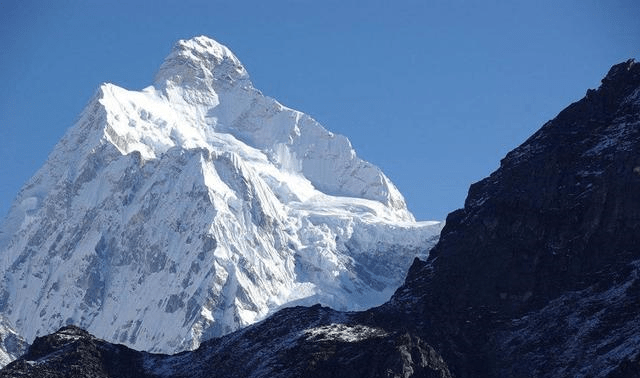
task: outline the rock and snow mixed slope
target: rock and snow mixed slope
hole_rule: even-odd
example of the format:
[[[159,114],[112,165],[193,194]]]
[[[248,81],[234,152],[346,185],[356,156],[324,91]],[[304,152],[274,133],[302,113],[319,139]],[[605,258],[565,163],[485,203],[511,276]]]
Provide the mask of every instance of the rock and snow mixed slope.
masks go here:
[[[204,36],[179,42],[160,68],[154,85],[139,91],[129,91],[107,83],[101,86],[80,117],[51,153],[47,162],[22,189],[0,229],[0,311],[29,342],[66,324],[80,325],[101,338],[145,350],[168,352],[196,348],[203,339],[219,336],[259,320],[286,305],[321,303],[339,309],[359,310],[384,303],[398,286],[415,255],[424,257],[437,238],[442,224],[435,222],[415,222],[398,190],[378,168],[358,158],[345,137],[329,132],[309,116],[282,105],[253,88],[245,68],[227,48]]]
[[[0,368],[19,357],[26,352],[27,344],[24,340],[7,320],[0,316]]]

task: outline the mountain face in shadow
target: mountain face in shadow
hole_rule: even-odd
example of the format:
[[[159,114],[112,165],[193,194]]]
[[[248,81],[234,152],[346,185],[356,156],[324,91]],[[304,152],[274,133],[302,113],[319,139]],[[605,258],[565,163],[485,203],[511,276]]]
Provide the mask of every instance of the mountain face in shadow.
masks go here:
[[[599,90],[588,90],[586,97],[571,105],[503,159],[498,170],[485,179],[471,186],[464,208],[449,215],[439,243],[431,252],[428,262],[414,264],[403,287],[390,302],[429,321],[422,329],[440,344],[451,368],[460,376],[607,376],[626,366],[624,361],[637,361],[638,319],[638,260],[640,256],[640,100],[640,67],[633,60],[611,67]],[[420,298],[418,306],[406,305],[410,298]]]
[[[35,376],[62,377],[74,366],[83,365],[97,376],[112,377],[136,376],[197,377],[536,377],[640,377],[640,177],[640,66],[632,60],[613,66],[597,90],[589,90],[584,98],[568,107],[502,160],[499,170],[471,187],[464,208],[449,214],[439,241],[426,262],[415,259],[403,286],[382,306],[361,312],[339,312],[321,306],[288,308],[246,329],[203,343],[198,350],[170,356],[137,352],[98,340],[76,328],[65,328],[52,335],[36,339],[26,355],[0,372],[0,377]]]

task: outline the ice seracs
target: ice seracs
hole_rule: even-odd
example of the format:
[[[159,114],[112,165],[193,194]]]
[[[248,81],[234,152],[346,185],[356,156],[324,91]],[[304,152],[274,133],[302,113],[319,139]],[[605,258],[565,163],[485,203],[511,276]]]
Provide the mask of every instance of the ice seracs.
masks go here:
[[[415,256],[425,257],[440,233],[441,222],[415,222],[398,190],[378,168],[358,157],[345,137],[331,133],[307,115],[285,107],[254,88],[244,67],[229,49],[205,36],[179,42],[159,70],[154,85],[137,92],[104,83],[76,122],[51,153],[47,162],[20,191],[0,229],[0,311],[28,341],[68,324],[81,326],[100,338],[151,351],[174,352],[197,347],[202,339],[218,336],[257,321],[285,305],[322,303],[339,309],[362,309],[383,303],[403,281],[406,270]]]

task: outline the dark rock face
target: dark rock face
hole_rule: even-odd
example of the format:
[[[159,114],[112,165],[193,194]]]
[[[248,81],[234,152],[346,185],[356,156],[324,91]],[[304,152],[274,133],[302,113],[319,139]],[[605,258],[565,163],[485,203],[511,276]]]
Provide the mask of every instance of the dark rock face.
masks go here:
[[[36,340],[26,356],[0,371],[0,377],[35,376],[61,377],[76,365],[91,366],[93,376],[137,376],[208,377],[547,377],[640,377],[640,66],[632,60],[612,67],[599,89],[588,91],[586,97],[568,107],[502,160],[499,170],[471,187],[464,208],[450,214],[437,246],[432,250],[427,262],[415,260],[404,284],[386,305],[359,313],[342,313],[320,307],[283,309],[265,321],[222,338],[204,343],[198,350],[172,356],[150,355],[107,344],[73,328]],[[79,333],[79,339],[69,344],[64,332]]]
[[[640,66],[627,62],[613,67],[598,90],[589,92],[585,98],[570,106],[502,160],[500,169],[487,178],[471,186],[464,209],[453,213],[448,217],[442,240],[434,250],[431,259],[443,295],[449,296],[451,291],[446,287],[455,283],[459,287],[453,300],[456,307],[485,305],[506,315],[515,315],[540,307],[566,290],[580,290],[595,284],[608,286],[618,279],[623,281],[630,272],[629,263],[640,256],[640,195],[640,146]]]
[[[415,335],[399,332],[389,332],[383,328],[364,324],[351,313],[342,313],[318,305],[310,308],[298,307],[283,310],[264,321],[227,337],[210,341],[186,358],[180,355],[168,358],[153,364],[155,372],[178,377],[207,377],[215,370],[216,376],[225,377],[401,377],[415,375],[429,377],[451,377],[445,363],[436,351]],[[195,366],[193,361],[199,361]]]
[[[505,376],[602,376],[605,370],[589,368],[604,354],[613,366],[623,357],[637,358],[640,347],[625,346],[624,336],[640,335],[640,317],[636,317],[639,297],[632,292],[637,280],[640,251],[640,97],[640,66],[630,61],[613,67],[598,90],[588,92],[586,97],[570,106],[502,160],[500,169],[487,178],[471,186],[464,209],[450,214],[440,242],[430,255],[431,285],[429,289],[436,303],[449,302],[446,306],[450,312],[480,318],[464,320],[485,329],[477,335],[467,334],[469,345],[458,345],[463,350],[486,350],[485,365],[480,368],[487,374]],[[488,334],[492,337],[491,345],[484,345]],[[628,329],[635,321],[639,326]]]
[[[501,161],[501,167],[487,178],[471,186],[464,208],[449,214],[438,245],[431,251],[428,263],[416,262],[410,271],[405,285],[387,307],[401,308],[428,323],[422,329],[427,338],[441,344],[439,349],[455,374],[461,376],[537,377],[542,376],[606,376],[624,363],[638,367],[640,321],[636,288],[640,255],[640,101],[640,65],[629,61],[613,67],[598,90],[590,90],[585,98],[567,108]]]
[[[148,377],[143,368],[143,363],[147,353],[135,351],[121,345],[114,345],[95,338],[85,331],[73,326],[68,326],[62,328],[54,334],[36,338],[24,356],[8,365],[0,371],[0,377],[31,377],[35,378],[46,377],[127,377]]]

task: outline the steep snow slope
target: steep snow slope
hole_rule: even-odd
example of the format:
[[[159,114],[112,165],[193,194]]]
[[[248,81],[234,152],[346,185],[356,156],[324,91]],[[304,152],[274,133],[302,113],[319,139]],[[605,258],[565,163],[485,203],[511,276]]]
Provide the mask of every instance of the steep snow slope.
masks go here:
[[[55,148],[46,163],[21,190],[0,230],[0,313],[9,319],[29,342],[66,324],[78,324],[101,338],[145,350],[171,352],[198,347],[201,340],[226,333],[259,320],[284,305],[321,303],[342,310],[364,309],[385,302],[399,285],[414,256],[425,257],[440,233],[441,222],[415,222],[398,190],[378,168],[358,158],[345,137],[329,132],[309,116],[287,108],[253,88],[244,67],[227,48],[206,37],[179,42],[159,70],[155,84],[141,91],[130,91],[104,83],[79,118]]]

